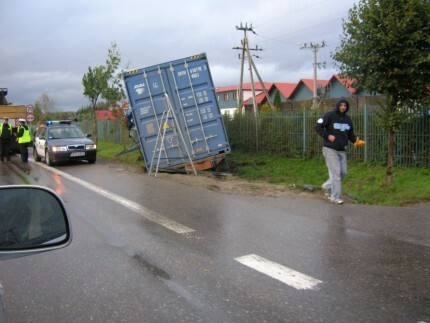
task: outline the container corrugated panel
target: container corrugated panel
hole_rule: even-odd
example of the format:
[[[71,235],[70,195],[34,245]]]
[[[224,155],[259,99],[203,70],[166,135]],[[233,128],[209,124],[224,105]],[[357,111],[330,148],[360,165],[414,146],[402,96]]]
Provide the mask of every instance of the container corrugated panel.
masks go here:
[[[230,153],[230,148],[221,113],[219,108],[206,54],[201,54],[124,73],[124,79],[131,106],[133,117],[138,131],[141,150],[148,168],[154,165],[160,168],[169,168],[189,164],[190,158],[193,162],[198,162],[210,160],[220,155],[224,155]]]

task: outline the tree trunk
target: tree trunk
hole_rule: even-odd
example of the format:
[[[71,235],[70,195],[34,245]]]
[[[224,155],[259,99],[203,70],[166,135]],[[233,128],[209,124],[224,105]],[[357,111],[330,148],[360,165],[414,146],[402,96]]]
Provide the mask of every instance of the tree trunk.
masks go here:
[[[93,136],[93,140],[97,146],[98,142],[98,127],[96,113],[96,106],[93,106],[93,126],[94,132],[92,136]]]
[[[387,165],[385,179],[385,185],[392,185],[393,181],[394,165],[394,132],[391,130],[388,131],[387,146]]]
[[[387,145],[387,166],[385,178],[385,185],[393,185],[394,163],[394,149],[395,151],[394,142],[394,136],[395,132],[394,131],[393,126],[390,126],[388,130]],[[394,119],[395,118],[396,110],[398,102],[399,101],[397,95],[393,95],[391,98],[389,110],[390,110],[390,115],[392,115]]]

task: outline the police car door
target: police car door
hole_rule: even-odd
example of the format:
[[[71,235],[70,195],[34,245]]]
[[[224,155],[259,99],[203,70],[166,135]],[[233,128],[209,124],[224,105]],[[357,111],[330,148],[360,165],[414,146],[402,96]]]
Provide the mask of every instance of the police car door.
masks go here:
[[[44,157],[45,155],[45,151],[46,137],[47,133],[46,128],[42,128],[37,134],[35,138],[35,147],[37,151],[37,153],[40,157]]]

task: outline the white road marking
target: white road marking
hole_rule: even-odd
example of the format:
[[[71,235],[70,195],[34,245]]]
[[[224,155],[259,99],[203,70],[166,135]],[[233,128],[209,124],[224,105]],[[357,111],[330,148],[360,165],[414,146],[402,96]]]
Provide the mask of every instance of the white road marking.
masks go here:
[[[316,289],[318,284],[322,283],[322,281],[306,275],[279,264],[266,259],[254,254],[244,256],[235,258],[235,260],[255,270],[267,275],[284,283],[299,290],[310,289]]]
[[[160,225],[179,234],[183,234],[188,233],[195,231],[195,230],[181,224],[155,212],[139,204],[104,189],[66,173],[53,168],[39,162],[37,165],[63,177],[87,188],[139,214],[148,220]]]

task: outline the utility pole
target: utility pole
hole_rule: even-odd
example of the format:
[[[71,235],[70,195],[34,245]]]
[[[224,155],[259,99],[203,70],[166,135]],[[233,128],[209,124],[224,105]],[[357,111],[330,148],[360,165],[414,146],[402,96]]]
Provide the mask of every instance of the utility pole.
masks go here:
[[[254,50],[263,51],[257,45],[256,48],[250,48],[247,35],[247,32],[250,31],[255,34],[256,34],[253,29],[252,24],[248,27],[247,22],[244,27],[241,22],[240,26],[236,26],[236,29],[244,32],[244,37],[242,41],[242,47],[235,47],[232,49],[238,49],[242,51],[242,54],[238,56],[241,60],[241,70],[239,91],[238,108],[241,109],[243,104],[243,90],[242,92],[243,82],[244,61],[246,57],[248,60],[250,74],[251,86],[253,98],[253,105],[255,117],[258,117],[258,112],[256,100],[255,89],[253,77],[253,69],[257,76],[267,100],[271,108],[275,109],[271,101],[267,91],[254,62],[252,58],[251,51]]]
[[[317,68],[325,68],[326,64],[325,61],[321,63],[317,62],[317,53],[319,49],[324,47],[327,46],[325,41],[324,42],[323,40],[321,44],[317,43],[316,44],[311,42],[309,43],[304,43],[301,47],[300,49],[311,49],[313,53],[314,58],[313,67],[314,71],[313,88],[312,109],[316,108],[318,103],[317,84]]]

